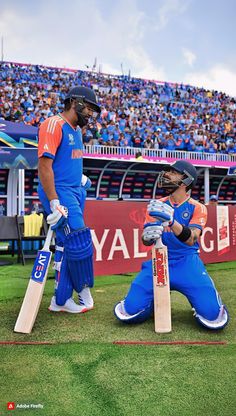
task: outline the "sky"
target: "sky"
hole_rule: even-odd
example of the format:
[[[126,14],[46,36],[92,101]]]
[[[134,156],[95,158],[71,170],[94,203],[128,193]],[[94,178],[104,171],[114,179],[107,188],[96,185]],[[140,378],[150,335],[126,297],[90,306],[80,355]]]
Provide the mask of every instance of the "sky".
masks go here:
[[[27,63],[84,70],[89,69],[96,63],[96,69],[104,73],[117,74],[124,74],[147,79],[188,84],[224,92],[231,96],[236,96],[236,24],[236,0],[68,0],[0,0],[0,17],[1,55],[5,61]]]

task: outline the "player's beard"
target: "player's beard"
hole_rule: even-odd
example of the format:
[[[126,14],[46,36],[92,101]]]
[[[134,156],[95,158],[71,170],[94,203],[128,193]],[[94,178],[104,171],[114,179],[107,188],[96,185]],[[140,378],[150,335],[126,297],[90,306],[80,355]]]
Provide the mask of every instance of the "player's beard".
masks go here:
[[[178,186],[176,187],[171,187],[173,188],[169,187],[161,188],[165,192],[166,196],[172,195],[178,188]],[[158,187],[159,188],[160,188],[159,184]]]
[[[77,123],[80,128],[81,128],[85,127],[88,123],[88,119],[78,112],[76,112],[78,120]]]
[[[168,194],[166,195],[170,195],[178,189],[181,184],[181,181],[172,182],[169,178],[165,176],[166,172],[165,171],[161,171],[158,176],[158,184],[157,182],[158,188],[165,190],[164,191]]]

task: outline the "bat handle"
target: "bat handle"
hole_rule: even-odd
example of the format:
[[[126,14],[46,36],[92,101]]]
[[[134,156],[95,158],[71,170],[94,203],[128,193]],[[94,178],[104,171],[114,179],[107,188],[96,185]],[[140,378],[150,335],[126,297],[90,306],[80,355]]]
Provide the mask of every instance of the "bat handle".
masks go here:
[[[159,248],[163,248],[164,246],[163,242],[162,244],[162,240],[163,239],[159,238],[155,241],[155,243],[154,247],[158,249]]]
[[[51,251],[49,249],[51,242],[53,234],[54,231],[52,230],[51,225],[50,225],[48,230],[44,245],[43,250],[47,251]]]

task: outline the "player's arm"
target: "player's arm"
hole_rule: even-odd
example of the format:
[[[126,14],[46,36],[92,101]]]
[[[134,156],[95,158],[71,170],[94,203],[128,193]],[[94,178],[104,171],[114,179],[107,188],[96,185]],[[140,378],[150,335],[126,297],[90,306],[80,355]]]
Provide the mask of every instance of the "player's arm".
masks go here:
[[[61,205],[56,191],[55,186],[54,174],[52,165],[58,148],[60,144],[62,136],[61,125],[54,119],[56,118],[50,117],[40,126],[39,133],[38,156],[39,161],[38,164],[38,172],[40,181],[48,199],[50,202],[50,208],[52,213],[47,216],[47,221],[49,225],[50,223],[52,229],[62,227],[66,224],[68,215],[68,210],[65,206]]]
[[[40,159],[39,157],[38,168],[38,174],[43,188],[49,201],[56,199],[58,199],[58,196],[56,192],[54,180],[54,173],[52,167],[53,159],[46,157],[41,157]]]
[[[173,232],[178,239],[186,244],[190,246],[194,245],[197,241],[201,234],[201,229],[194,227],[184,226],[175,220],[174,221],[171,227],[170,227]]]
[[[185,226],[174,220],[170,227],[172,231],[179,240],[184,243],[192,247],[197,241],[201,235],[203,229],[206,223],[207,219],[207,210],[205,206],[201,203],[197,203],[194,208],[193,214],[189,224]]]
[[[55,118],[51,117],[44,121],[40,126],[38,136],[39,136],[38,151],[38,172],[41,183],[49,201],[53,200],[58,198],[55,187],[54,178],[54,174],[52,166],[58,148],[61,142],[62,134],[62,129],[60,123],[55,120]]]
[[[189,224],[186,226],[180,224],[176,221],[173,222],[171,229],[178,239],[188,245],[191,246],[195,244],[201,235],[203,229],[206,223],[207,219],[207,211],[206,207],[202,204],[200,203],[196,203],[195,205],[193,214]]]
[[[46,193],[47,197],[50,202],[50,208],[52,213],[47,216],[47,223],[51,225],[53,230],[57,228],[62,227],[67,223],[68,210],[65,206],[61,205],[56,192],[54,180],[54,173],[52,167],[53,160],[49,158],[45,157],[41,157],[39,160],[38,169],[39,177],[45,193]]]
[[[152,200],[148,206],[148,212],[150,216],[162,222],[164,226],[168,226],[176,237],[182,242],[190,246],[194,245],[200,236],[203,228],[206,222],[207,215],[207,211],[205,207],[200,203],[195,206],[194,213],[188,226],[180,224],[178,221],[174,220],[174,210],[169,206],[161,201],[156,200]]]

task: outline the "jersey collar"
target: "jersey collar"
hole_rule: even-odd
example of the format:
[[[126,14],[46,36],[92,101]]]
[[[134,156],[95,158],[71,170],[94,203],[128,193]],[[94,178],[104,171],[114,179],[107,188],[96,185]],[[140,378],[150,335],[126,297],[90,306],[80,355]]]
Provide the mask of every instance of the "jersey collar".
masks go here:
[[[190,199],[191,197],[189,194],[183,201],[177,204],[175,203],[171,200],[171,196],[169,196],[169,202],[172,207],[179,207]]]
[[[62,116],[61,112],[59,115],[66,123],[70,125],[70,127],[75,131],[77,130],[77,126],[76,128],[73,127],[71,123],[70,123],[66,117]]]

